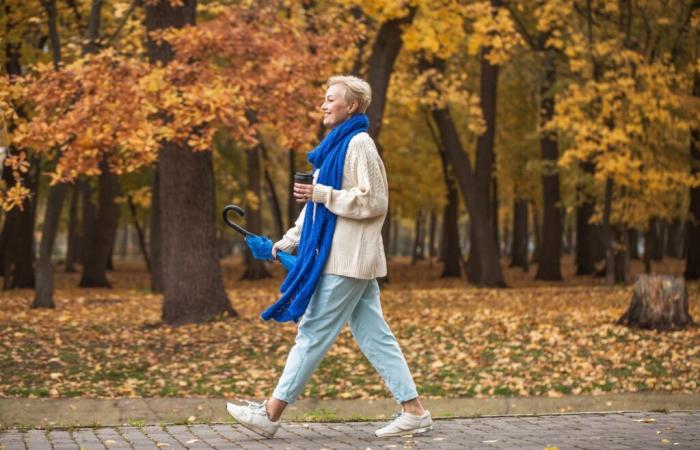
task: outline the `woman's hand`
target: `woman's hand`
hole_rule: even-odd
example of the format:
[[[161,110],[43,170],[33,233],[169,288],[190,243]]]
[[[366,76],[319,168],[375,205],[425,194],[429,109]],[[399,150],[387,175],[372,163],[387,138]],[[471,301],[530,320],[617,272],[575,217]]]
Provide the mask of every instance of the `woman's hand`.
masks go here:
[[[294,196],[298,202],[306,202],[311,200],[313,192],[314,185],[306,184],[294,183]]]

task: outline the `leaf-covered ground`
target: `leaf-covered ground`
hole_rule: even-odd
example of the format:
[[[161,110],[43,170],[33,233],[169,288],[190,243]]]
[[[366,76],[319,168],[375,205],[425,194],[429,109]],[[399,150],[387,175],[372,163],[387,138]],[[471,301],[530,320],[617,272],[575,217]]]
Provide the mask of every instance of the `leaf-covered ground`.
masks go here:
[[[654,390],[700,392],[700,328],[668,333],[627,329],[614,323],[630,303],[631,287],[604,288],[600,279],[571,276],[570,260],[565,264],[565,283],[532,282],[532,275],[509,269],[507,275],[511,288],[498,290],[473,288],[458,280],[439,280],[440,265],[421,262],[413,267],[399,257],[391,265],[392,282],[382,288],[382,303],[387,320],[399,340],[422,394],[429,397],[548,395]],[[274,268],[275,278],[256,282],[239,282],[241,266],[229,261],[224,266],[229,297],[241,317],[173,328],[159,325],[161,297],[148,293],[148,277],[138,265],[121,264],[111,276],[115,289],[77,289],[78,274],[57,274],[56,310],[30,310],[33,292],[29,290],[0,292],[0,397],[23,397],[236,396],[266,396],[272,392],[294,338],[295,325],[262,322],[257,314],[274,299],[282,276],[279,266]],[[378,375],[362,355],[346,327],[312,379],[303,395],[321,398],[377,398],[390,396]],[[700,286],[689,285],[691,316],[700,322]],[[682,263],[673,260],[655,269],[678,273]]]

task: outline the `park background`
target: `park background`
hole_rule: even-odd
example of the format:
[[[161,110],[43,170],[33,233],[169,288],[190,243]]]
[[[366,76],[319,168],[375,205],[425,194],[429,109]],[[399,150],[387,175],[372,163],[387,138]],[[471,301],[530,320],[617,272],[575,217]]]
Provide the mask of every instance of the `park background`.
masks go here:
[[[383,232],[390,270],[381,287],[384,313],[405,352],[423,397],[558,396],[652,391],[698,393],[700,332],[688,319],[700,317],[700,182],[699,177],[700,1],[599,0],[383,1],[4,0],[0,11],[3,75],[0,79],[0,112],[7,155],[3,166],[0,319],[0,397],[263,397],[271,393],[295,336],[295,325],[262,322],[257,315],[277,298],[284,273],[281,266],[252,259],[239,234],[224,225],[220,212],[230,202],[244,207],[246,229],[278,239],[300,212],[289,191],[293,173],[311,169],[304,156],[323,136],[320,107],[328,75],[354,73],[371,83],[370,128],[386,166],[390,187],[390,209]],[[345,330],[303,393],[305,398],[382,399],[390,394]],[[688,280],[673,292],[678,315],[667,321],[618,323],[630,304],[636,275],[663,273]],[[639,300],[650,304],[664,300],[654,295]]]

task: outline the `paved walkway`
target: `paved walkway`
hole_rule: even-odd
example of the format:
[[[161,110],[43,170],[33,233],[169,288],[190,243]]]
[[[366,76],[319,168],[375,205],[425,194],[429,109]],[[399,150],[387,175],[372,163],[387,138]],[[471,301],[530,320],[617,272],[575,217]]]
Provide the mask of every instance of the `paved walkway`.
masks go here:
[[[490,417],[469,419],[450,419],[438,420],[434,431],[421,436],[385,439],[375,438],[373,432],[382,422],[298,423],[285,423],[273,440],[264,439],[237,425],[226,424],[149,426],[139,427],[126,426],[91,428],[77,428],[70,430],[24,430],[11,429],[0,432],[0,446],[3,450],[28,449],[36,450],[43,449],[63,450],[74,449],[196,449],[389,449],[425,448],[436,449],[480,449],[489,448],[512,449],[544,449],[548,447],[563,449],[651,449],[655,448],[700,449],[700,411],[660,413],[597,413],[533,416]]]

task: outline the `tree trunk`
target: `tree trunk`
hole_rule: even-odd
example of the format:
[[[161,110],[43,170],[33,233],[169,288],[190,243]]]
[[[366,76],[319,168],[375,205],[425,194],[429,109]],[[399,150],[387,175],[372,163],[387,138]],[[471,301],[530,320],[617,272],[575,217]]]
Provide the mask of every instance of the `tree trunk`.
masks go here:
[[[265,147],[261,145],[261,148],[264,161],[264,176],[268,193],[270,198],[270,204],[274,221],[276,236],[282,237],[284,231],[284,227],[282,217],[281,205],[276,191],[274,182],[268,169],[269,163],[267,152]]]
[[[615,266],[614,279],[615,283],[629,284],[629,276],[630,256],[628,235],[625,229],[620,226],[615,226],[615,239],[616,239],[614,251],[615,251]]]
[[[502,248],[501,255],[509,259],[512,257],[510,252],[512,245],[512,233],[511,235],[512,230],[508,224],[504,224],[504,225],[501,231],[502,240],[501,244]]]
[[[425,259],[424,252],[424,240],[423,212],[421,209],[416,217],[415,221],[414,236],[414,241],[413,245],[412,254],[411,264],[415,264],[419,260]]]
[[[497,238],[497,230],[493,230],[494,220],[493,202],[491,197],[493,170],[495,159],[494,151],[497,90],[499,67],[490,63],[482,51],[481,59],[480,84],[480,103],[486,126],[486,131],[477,138],[476,145],[475,178],[475,201],[479,205],[475,211],[477,215],[484,214],[485,218],[475,217],[472,223],[475,228],[474,240],[472,244],[478,257],[472,261],[479,264],[478,272],[480,281],[485,277],[490,277],[497,280],[496,284],[505,284],[502,279],[499,260],[500,254]],[[486,221],[485,227],[492,237],[486,241],[480,238],[479,227],[482,220]],[[498,271],[494,271],[492,267],[487,269],[484,264],[499,265]],[[492,6],[498,6],[499,2],[491,0]],[[483,283],[488,285],[492,283]]]
[[[680,218],[674,218],[668,226],[667,231],[665,251],[667,257],[674,258],[679,258],[680,248],[679,242],[681,241],[681,236],[682,226]]]
[[[542,243],[541,226],[540,227],[539,213],[534,203],[533,202],[532,215],[533,226],[534,236],[534,249],[531,261],[536,263],[539,261]]]
[[[262,234],[261,189],[261,145],[259,144],[247,151],[248,193],[252,194],[258,199],[257,204],[248,204],[246,211],[246,226],[247,230],[255,234]],[[265,266],[265,262],[254,258],[250,250],[246,245],[245,254],[245,259],[246,269],[242,277],[244,279],[255,280],[270,277],[271,275]]]
[[[194,152],[191,148],[165,140],[161,145],[159,165],[159,197],[161,213],[167,212],[167,216],[162,215],[161,228],[162,271],[164,292],[162,316],[163,322],[173,325],[203,322],[223,313],[237,315],[230,304],[225,291],[219,262],[216,235],[215,189],[211,151]],[[181,28],[195,22],[196,0],[183,0],[179,6],[173,6],[169,0],[161,0],[155,4],[146,4],[146,28],[148,32],[170,27]],[[157,43],[149,38],[147,43],[149,58],[152,64],[169,62],[174,54],[172,48],[165,42]]]
[[[665,219],[658,222],[659,239],[658,254],[659,260],[663,260],[665,256],[668,238],[668,223]]]
[[[211,152],[196,152],[169,142],[162,147],[160,162],[160,195],[161,213],[167,212],[167,217],[163,213],[161,222],[161,233],[162,271],[164,294],[162,321],[172,325],[203,322],[223,313],[235,316],[224,289],[216,238],[213,166]]]
[[[439,140],[445,151],[446,158],[454,169],[458,185],[462,193],[469,216],[470,224],[470,254],[468,266],[468,275],[473,281],[486,286],[505,287],[499,259],[499,252],[493,231],[490,212],[492,205],[489,194],[491,189],[491,171],[494,158],[493,151],[495,116],[495,108],[498,67],[490,65],[482,54],[481,91],[481,103],[488,130],[478,138],[475,169],[473,170],[470,160],[462,145],[449,109],[447,105],[431,109],[431,114],[438,128]],[[426,69],[430,67],[435,68],[440,72],[444,71],[444,60],[435,60],[432,62],[422,61],[422,66]],[[478,267],[478,275],[476,270],[469,270]]]
[[[154,169],[154,174],[152,187],[149,234],[149,244],[151,260],[150,281],[150,288],[153,293],[163,293],[163,283],[161,241],[161,219],[160,186],[159,165],[157,162]]]
[[[458,191],[451,176],[447,188],[447,202],[444,208],[443,215],[443,258],[444,264],[441,278],[454,277],[462,278],[462,256],[459,242],[458,219]]]
[[[117,228],[116,238],[115,245],[115,249],[118,249],[117,254],[119,258],[123,260],[126,259],[129,243],[129,237],[130,231],[129,226],[130,225],[126,224]]]
[[[589,196],[582,188],[582,186],[577,186],[577,192],[580,204],[576,207],[576,246],[575,255],[576,275],[592,275],[595,271],[594,241],[597,239],[594,228],[590,222],[594,211],[594,205]],[[584,162],[583,167],[584,172],[589,173],[593,173],[593,164]]]
[[[630,253],[630,258],[635,260],[639,260],[640,256],[638,248],[639,240],[639,230],[635,228],[630,228],[627,230]]]
[[[111,236],[111,241],[112,245],[110,247],[109,256],[107,260],[107,264],[106,269],[110,271],[111,271],[115,270],[114,261],[114,253],[116,238],[117,231],[117,227],[115,227],[113,232]],[[117,223],[118,225],[118,220]]]
[[[650,219],[648,233],[650,241],[650,256],[652,260],[657,261],[662,261],[664,255],[663,236],[663,232],[662,225],[657,218]]]
[[[23,201],[21,208],[17,206],[6,213],[1,239],[2,247],[1,251],[2,257],[2,271],[4,278],[3,289],[34,288],[34,243],[35,199],[31,195]],[[33,193],[37,192],[36,186],[32,179],[31,172],[21,175],[22,184]],[[14,185],[14,178],[11,170],[6,169],[1,172],[7,186]],[[34,164],[39,164],[35,160]]]
[[[683,222],[682,240],[681,245],[681,259],[687,259],[688,243],[688,237],[689,227],[690,225],[688,220],[687,220]]]
[[[468,281],[475,284],[479,284],[482,276],[481,273],[481,267],[478,241],[473,223],[471,220],[468,236],[469,236],[469,253],[466,265],[466,272]]]
[[[648,220],[647,230],[645,236],[645,251],[644,258],[646,262],[650,262],[652,260],[658,261],[662,259],[663,253],[662,249],[660,245],[660,240],[658,230],[658,220],[653,217]]]
[[[68,187],[63,183],[49,187],[48,199],[43,223],[42,234],[35,276],[35,296],[31,308],[56,308],[53,299],[53,269],[51,259],[56,235],[58,228],[62,206]],[[41,3],[48,17],[48,25],[54,68],[59,70],[62,57],[60,40],[58,32],[56,0],[47,0]]]
[[[600,224],[596,224],[591,227],[593,240],[592,238],[591,243],[591,250],[593,257],[594,262],[604,261],[605,257],[605,246],[603,238],[602,225]]]
[[[374,42],[368,65],[367,81],[370,85],[372,90],[372,100],[366,112],[369,119],[369,125],[368,134],[378,143],[390,80],[396,59],[402,46],[402,38],[403,28],[412,22],[416,12],[416,7],[410,7],[406,16],[385,21],[381,25]]]
[[[132,195],[127,194],[127,201],[132,218],[133,223],[137,233],[139,248],[141,252],[144,259],[147,270],[151,273],[152,268],[150,259],[146,244],[144,231],[142,226],[138,219],[136,207],[131,196]]]
[[[561,207],[559,176],[556,166],[558,159],[558,150],[556,136],[552,133],[543,131],[540,138],[541,155],[544,163],[542,179],[543,205],[542,243],[538,257],[538,268],[535,278],[539,280],[558,281],[562,280],[560,265],[562,236]],[[554,99],[552,90],[556,81],[555,52],[551,51],[544,51],[544,80],[540,87],[540,125],[544,126],[552,117],[554,113]]]
[[[429,219],[429,233],[428,256],[432,266],[433,259],[435,255],[435,243],[437,224],[437,215],[434,210],[431,209]]]
[[[68,273],[76,272],[75,264],[77,263],[80,250],[80,236],[78,232],[78,207],[80,190],[78,185],[76,183],[71,189],[71,200],[69,208],[68,239],[67,251],[65,263],[65,271]]]
[[[42,230],[42,236],[40,247],[39,258],[37,262],[35,285],[35,297],[31,308],[55,308],[55,304],[53,300],[53,270],[51,258],[59,223],[64,199],[68,189],[68,185],[62,183],[50,187],[47,199],[47,203]]]
[[[284,223],[283,225],[281,206],[274,185],[272,178],[269,172],[269,170],[265,169],[264,174],[266,185],[270,200],[270,205],[272,212],[276,236],[281,237],[284,233]]]
[[[564,226],[565,241],[565,245],[563,251],[564,254],[569,255],[574,252],[574,239],[573,220],[570,214],[566,214],[564,208],[561,208]]]
[[[521,267],[527,272],[529,268],[528,255],[528,237],[529,233],[528,226],[528,201],[523,199],[515,199],[513,205],[513,234],[510,267]]]
[[[683,278],[656,274],[654,275],[640,275],[635,282],[631,303],[627,310],[616,323],[633,327],[663,331],[670,330],[680,330],[695,324],[689,313],[688,296],[686,285]]]
[[[613,285],[615,282],[615,269],[614,246],[614,239],[612,231],[611,218],[612,200],[614,184],[612,178],[608,177],[606,180],[604,198],[603,225],[602,224],[605,247],[606,275],[606,281],[608,285]]]
[[[498,214],[499,210],[498,189],[498,184],[496,175],[494,173],[491,178],[491,192],[490,196],[491,200],[491,208],[490,212],[491,218],[491,226],[493,230],[496,247],[500,258],[501,254],[501,239],[499,233],[499,218]]]
[[[447,107],[434,110],[433,115],[438,127],[450,163],[456,172],[458,182],[470,217],[469,245],[470,251],[467,267],[467,274],[470,281],[489,286],[505,286],[500,266],[498,248],[492,228],[490,192],[491,188],[491,169],[493,161],[493,145],[495,118],[495,102],[498,67],[490,65],[482,54],[481,71],[481,101],[488,130],[477,139],[476,169],[472,172],[471,163],[459,140],[450,112]]]
[[[690,280],[696,280],[700,279],[700,186],[696,186],[689,189],[690,200],[686,230],[685,248],[686,258],[686,264],[684,275],[685,279]],[[700,128],[693,128],[691,131],[690,153],[691,173],[696,177],[700,176]],[[694,76],[693,91],[693,95],[696,99],[700,98],[700,74],[696,72]]]
[[[470,218],[470,227],[473,231],[473,238],[471,242],[470,261],[474,254],[473,250],[477,240],[479,244],[478,258],[480,271],[478,282],[482,285],[496,287],[505,287],[504,281],[492,230],[490,229],[489,210],[490,204],[483,194],[479,195],[476,179],[468,156],[462,146],[448,107],[435,109],[432,113],[436,123],[449,160],[456,173],[458,185],[462,193]],[[490,183],[490,178],[486,178],[486,198],[488,195],[488,187]]]
[[[111,171],[105,159],[100,162],[99,191],[99,208],[94,228],[93,242],[88,243],[88,248],[79,287],[112,287],[106,276],[106,273],[111,256],[117,229],[120,206],[114,201],[120,192],[118,176]]]

